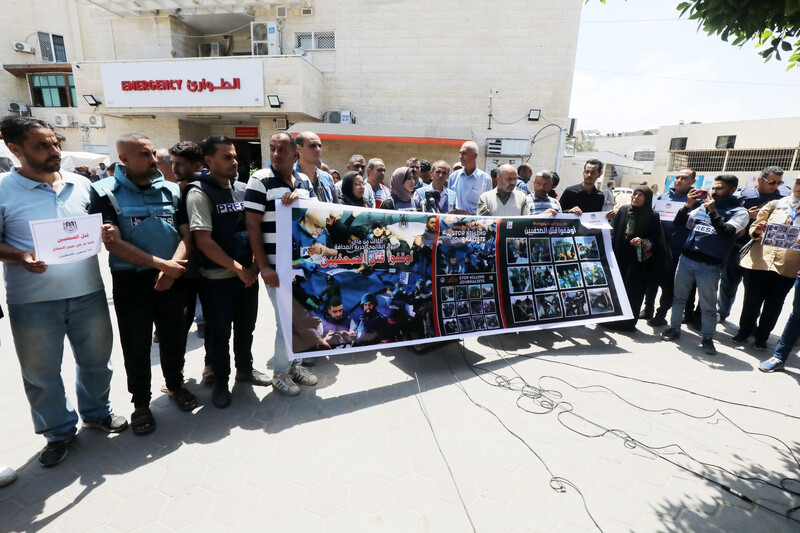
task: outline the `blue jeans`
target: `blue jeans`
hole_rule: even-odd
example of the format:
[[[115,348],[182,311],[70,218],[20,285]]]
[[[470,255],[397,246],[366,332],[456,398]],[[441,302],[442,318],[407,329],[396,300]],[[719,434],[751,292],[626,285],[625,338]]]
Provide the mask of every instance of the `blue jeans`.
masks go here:
[[[71,344],[77,366],[76,379],[76,392],[79,412],[84,422],[98,422],[110,414],[109,392],[112,369],[110,358],[113,340],[107,300],[104,290],[80,297],[24,304],[10,304],[8,309],[12,333],[36,433],[44,435],[48,442],[68,439],[75,435],[78,417],[72,404],[66,396],[61,371],[65,334]]]
[[[674,285],[674,294],[671,313],[671,320],[670,327],[679,328],[682,322],[683,310],[694,282],[696,283],[702,317],[702,325],[701,332],[703,338],[713,338],[717,321],[717,293],[721,272],[721,265],[717,265],[700,262],[681,256],[676,271]]]
[[[800,275],[795,279],[794,288],[794,298],[792,311],[786,324],[775,350],[774,356],[782,361],[786,361],[795,343],[800,335]]]

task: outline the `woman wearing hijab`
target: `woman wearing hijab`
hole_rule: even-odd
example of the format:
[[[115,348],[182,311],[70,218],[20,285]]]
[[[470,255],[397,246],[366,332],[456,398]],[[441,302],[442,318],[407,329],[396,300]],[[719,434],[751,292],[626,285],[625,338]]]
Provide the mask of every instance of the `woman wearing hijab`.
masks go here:
[[[659,216],[652,208],[652,190],[644,185],[635,188],[631,197],[630,204],[621,207],[614,219],[612,230],[613,240],[613,248],[633,314],[633,319],[610,323],[613,329],[633,331],[637,322],[647,285],[651,281],[656,281],[660,271],[659,266],[672,261],[669,249],[666,245],[663,231]]]
[[[400,167],[393,172],[390,183],[391,197],[387,199],[382,203],[380,208],[384,209],[404,211],[420,211],[423,209],[412,201],[412,196],[416,182],[416,176],[413,168],[407,167]]]
[[[358,172],[353,171],[346,173],[342,180],[342,203],[346,205],[366,207],[364,199],[365,187],[363,178]]]

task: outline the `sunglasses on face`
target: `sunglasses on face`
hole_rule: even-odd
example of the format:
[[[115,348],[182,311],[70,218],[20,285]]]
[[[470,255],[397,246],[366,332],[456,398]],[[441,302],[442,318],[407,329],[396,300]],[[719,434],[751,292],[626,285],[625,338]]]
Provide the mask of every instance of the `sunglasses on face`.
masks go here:
[[[777,185],[781,185],[785,182],[782,180],[774,180],[764,179],[764,183],[765,182],[768,184],[773,186]]]

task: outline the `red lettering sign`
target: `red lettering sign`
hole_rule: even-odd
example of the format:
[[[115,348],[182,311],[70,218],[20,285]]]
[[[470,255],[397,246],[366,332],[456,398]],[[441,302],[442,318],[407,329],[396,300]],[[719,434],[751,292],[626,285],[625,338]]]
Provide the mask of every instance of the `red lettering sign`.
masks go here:
[[[235,138],[259,138],[258,127],[235,127]]]
[[[183,88],[183,80],[179,79],[162,79],[158,80],[124,80],[120,82],[122,91],[167,91],[176,90],[181,91]],[[232,78],[232,82],[221,78],[218,84],[210,80],[203,78],[199,81],[195,80],[186,80],[186,89],[191,92],[201,92],[205,91],[212,92],[215,90],[234,90],[242,88],[240,78]]]

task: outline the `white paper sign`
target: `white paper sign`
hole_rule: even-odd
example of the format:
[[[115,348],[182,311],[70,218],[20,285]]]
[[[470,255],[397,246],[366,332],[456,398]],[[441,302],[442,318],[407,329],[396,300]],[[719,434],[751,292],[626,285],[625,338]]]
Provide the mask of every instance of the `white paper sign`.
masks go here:
[[[607,212],[590,212],[584,213],[580,216],[581,223],[583,226],[601,229],[610,229],[610,225],[606,217]]]
[[[685,204],[684,202],[675,201],[659,200],[654,203],[654,209],[659,215],[661,221],[673,221],[676,214]]]
[[[237,58],[211,59],[197,60],[136,61],[101,64],[101,73],[106,107],[143,107],[148,108],[177,107],[262,107],[264,103],[263,61],[259,59],[241,59]]]
[[[800,245],[797,244],[798,234],[800,234],[800,227],[783,224],[768,223],[762,239],[762,245],[769,246],[797,251],[800,251]]]
[[[33,221],[29,223],[35,246],[36,259],[47,264],[62,264],[80,261],[98,254],[101,249],[102,218],[100,214],[93,214],[68,218],[53,219]]]

